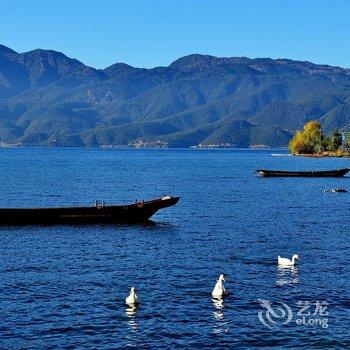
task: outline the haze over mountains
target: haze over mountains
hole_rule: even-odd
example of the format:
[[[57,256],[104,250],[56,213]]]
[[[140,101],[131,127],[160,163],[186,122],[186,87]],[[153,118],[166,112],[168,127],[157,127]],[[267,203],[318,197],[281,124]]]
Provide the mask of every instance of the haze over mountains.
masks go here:
[[[0,44],[0,143],[33,146],[120,146],[137,144],[158,145],[173,147],[186,147],[199,144],[228,144],[239,147],[245,147],[253,145],[286,146],[295,130],[311,119],[319,119],[325,129],[348,128],[350,124],[350,70],[342,68],[284,59],[250,59],[242,57],[222,58],[195,54],[180,58],[168,66],[149,69],[135,68],[123,63],[117,63],[103,70],[94,69],[59,52],[39,49],[24,53],[18,53]]]

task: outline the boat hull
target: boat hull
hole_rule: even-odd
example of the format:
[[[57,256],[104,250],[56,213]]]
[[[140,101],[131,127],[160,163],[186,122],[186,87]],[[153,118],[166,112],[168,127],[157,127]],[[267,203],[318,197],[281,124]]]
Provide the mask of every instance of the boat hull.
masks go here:
[[[270,170],[260,169],[256,170],[261,176],[266,177],[341,177],[345,175],[350,169],[345,168],[345,169],[332,170],[328,171],[306,171],[302,172],[296,171],[284,171]]]
[[[56,208],[7,208],[0,209],[0,225],[17,225],[15,226],[28,225],[79,224],[117,223],[139,223],[146,222],[160,209],[174,205],[179,201],[179,197],[172,197],[169,196],[149,201],[144,201],[128,205],[108,206],[80,207]]]

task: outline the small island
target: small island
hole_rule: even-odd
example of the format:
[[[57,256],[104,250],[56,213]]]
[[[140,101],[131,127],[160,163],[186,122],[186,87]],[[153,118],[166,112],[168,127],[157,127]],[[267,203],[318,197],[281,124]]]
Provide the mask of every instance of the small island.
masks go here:
[[[322,125],[317,121],[310,121],[304,125],[303,130],[296,131],[292,139],[289,144],[289,147],[291,154],[313,157],[349,157],[350,155],[349,145],[350,141],[347,133],[341,132],[335,128],[331,134],[326,134],[322,133]]]

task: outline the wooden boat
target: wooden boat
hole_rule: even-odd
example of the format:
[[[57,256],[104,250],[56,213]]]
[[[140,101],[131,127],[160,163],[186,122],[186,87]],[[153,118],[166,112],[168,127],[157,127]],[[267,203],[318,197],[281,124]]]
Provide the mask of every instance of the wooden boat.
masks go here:
[[[346,168],[342,169],[335,170],[321,171],[290,171],[274,170],[270,170],[260,169],[254,171],[258,172],[261,176],[266,177],[341,177],[345,175],[350,169]]]
[[[91,207],[70,207],[48,208],[0,208],[0,225],[30,225],[41,224],[45,225],[58,224],[84,224],[107,223],[140,223],[145,222],[160,209],[174,205],[179,201],[179,197],[164,196],[164,197],[147,201],[136,202],[132,204],[124,205],[107,206],[97,204]]]

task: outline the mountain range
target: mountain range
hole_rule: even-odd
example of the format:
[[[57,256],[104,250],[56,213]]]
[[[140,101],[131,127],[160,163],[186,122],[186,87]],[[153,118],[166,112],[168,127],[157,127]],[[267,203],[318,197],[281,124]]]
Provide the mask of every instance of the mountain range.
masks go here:
[[[89,147],[106,146],[146,146],[187,147],[197,145],[229,145],[233,147],[246,147],[254,145],[286,146],[295,130],[301,128],[307,120],[318,119],[326,130],[338,129],[348,129],[350,122],[350,69],[286,59],[232,57],[226,58],[195,54],[180,58],[166,67],[158,67],[150,69],[138,68],[122,63],[117,63],[104,69],[94,69],[57,51],[38,49],[21,54],[0,44],[0,145]]]

